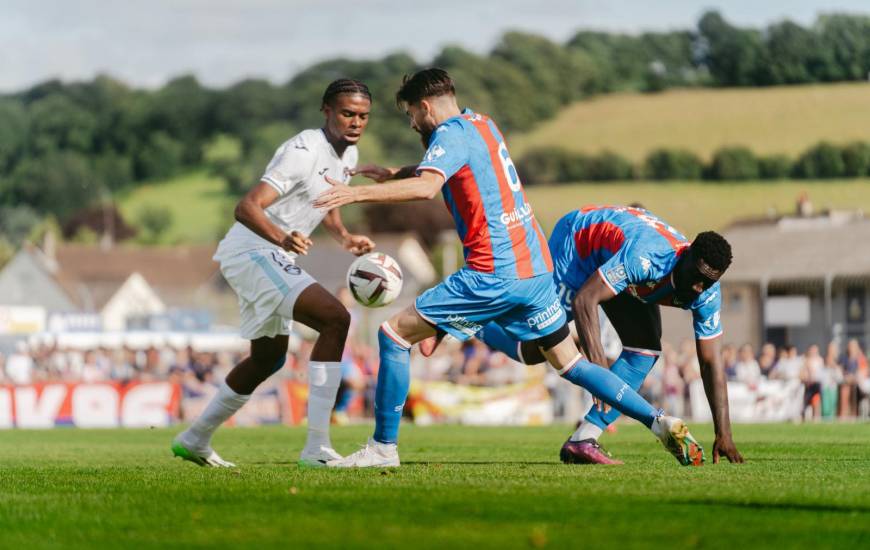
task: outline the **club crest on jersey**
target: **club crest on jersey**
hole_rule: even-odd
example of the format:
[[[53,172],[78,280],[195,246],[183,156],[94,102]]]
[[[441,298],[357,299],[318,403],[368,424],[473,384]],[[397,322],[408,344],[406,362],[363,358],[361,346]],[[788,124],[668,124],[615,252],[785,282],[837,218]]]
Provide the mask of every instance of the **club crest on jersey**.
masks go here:
[[[626,280],[627,276],[625,268],[623,264],[619,264],[609,269],[605,272],[605,277],[610,284],[614,286],[625,280]]]
[[[720,313],[721,312],[717,311],[704,322],[704,326],[710,330],[714,330],[719,327],[720,319]]]
[[[439,145],[436,144],[428,150],[425,157],[425,161],[431,162],[442,156],[446,153],[445,149]]]
[[[651,261],[647,258],[641,256],[640,259],[642,268],[644,272],[644,273],[648,273],[651,267]]]

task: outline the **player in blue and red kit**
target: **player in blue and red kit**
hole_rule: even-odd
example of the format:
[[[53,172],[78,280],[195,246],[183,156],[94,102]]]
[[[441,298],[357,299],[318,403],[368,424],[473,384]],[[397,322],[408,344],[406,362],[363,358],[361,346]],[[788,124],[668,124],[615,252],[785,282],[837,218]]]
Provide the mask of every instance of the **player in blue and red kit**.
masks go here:
[[[486,323],[493,322],[517,341],[530,342],[562,376],[650,428],[682,464],[701,464],[704,454],[680,419],[664,416],[609,370],[585,360],[573,340],[553,282],[552,263],[545,237],[534,216],[502,136],[494,122],[486,116],[458,108],[452,79],[441,69],[426,69],[404,80],[396,101],[405,108],[413,129],[419,132],[428,148],[421,164],[396,170],[369,166],[356,171],[378,180],[399,179],[387,185],[350,187],[332,179],[333,187],[315,201],[315,206],[330,209],[357,202],[395,202],[433,198],[440,191],[454,219],[465,250],[466,266],[417,298],[416,304],[382,324],[379,332],[380,362],[375,404],[376,428],[372,439],[363,449],[343,459],[327,463],[334,467],[365,467],[398,466],[397,438],[401,414],[409,387],[410,346],[443,331],[463,341],[478,334]]]
[[[724,370],[721,363],[720,278],[731,262],[731,247],[724,238],[712,231],[700,233],[692,243],[675,229],[645,209],[619,206],[591,206],[569,213],[558,221],[548,242],[554,261],[554,277],[563,307],[568,317],[574,318],[582,347],[592,363],[607,364],[600,338],[598,312],[600,305],[619,336],[624,349],[610,369],[637,390],[660,355],[662,330],[659,305],[672,306],[691,311],[702,378],[713,415],[716,437],[713,449],[714,463],[724,454],[731,462],[744,462],[732,441]],[[603,430],[619,416],[619,411],[593,407],[575,432],[563,446],[560,455],[564,462],[609,464],[618,463],[602,450],[597,441]],[[542,362],[546,359],[533,347],[512,338],[497,325],[491,323],[483,330],[483,339],[487,344],[529,364]]]

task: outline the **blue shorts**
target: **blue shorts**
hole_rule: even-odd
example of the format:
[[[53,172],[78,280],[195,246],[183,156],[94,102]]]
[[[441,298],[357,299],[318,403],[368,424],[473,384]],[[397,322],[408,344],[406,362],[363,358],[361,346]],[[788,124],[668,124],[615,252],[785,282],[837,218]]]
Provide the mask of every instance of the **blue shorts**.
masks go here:
[[[417,298],[414,306],[421,317],[433,325],[462,341],[477,335],[487,322],[495,322],[516,339],[522,341],[534,340],[553,333],[565,324],[565,315],[560,305],[551,273],[525,279],[504,279],[494,275],[463,268]]]

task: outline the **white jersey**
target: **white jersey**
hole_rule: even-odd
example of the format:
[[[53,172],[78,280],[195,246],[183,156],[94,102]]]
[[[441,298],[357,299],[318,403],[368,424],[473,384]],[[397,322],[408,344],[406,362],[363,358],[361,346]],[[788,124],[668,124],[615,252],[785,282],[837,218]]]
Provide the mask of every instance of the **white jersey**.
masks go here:
[[[320,223],[327,212],[314,207],[312,203],[318,196],[331,187],[324,176],[346,183],[351,179],[347,171],[355,167],[358,159],[358,149],[352,145],[347,147],[342,157],[339,157],[321,129],[310,129],[302,132],[283,143],[277,150],[261,179],[279,193],[279,198],[264,210],[270,221],[287,233],[298,231],[307,237]],[[237,221],[230,229],[218,246],[214,259],[220,261],[254,249],[270,248],[281,249],[261,237]],[[287,252],[287,256],[294,258],[296,254]]]

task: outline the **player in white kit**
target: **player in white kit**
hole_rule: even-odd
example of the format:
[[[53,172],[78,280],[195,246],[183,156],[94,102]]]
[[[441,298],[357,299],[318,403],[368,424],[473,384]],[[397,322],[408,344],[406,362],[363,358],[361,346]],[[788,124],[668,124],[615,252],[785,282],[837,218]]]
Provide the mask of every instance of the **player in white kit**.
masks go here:
[[[222,274],[239,297],[242,336],[251,341],[250,355],[234,367],[202,414],[171,443],[175,455],[204,466],[233,467],[213,450],[210,443],[215,430],[245,404],[256,387],[284,365],[291,325],[294,319],[320,333],[310,356],[307,442],[300,456],[300,464],[318,466],[341,456],[333,450],[329,435],[329,423],[341,377],[340,363],[350,322],[349,312],[338,300],[295,263],[296,255],[306,255],[312,243],[308,236],[322,221],[332,236],[353,254],[360,255],[372,251],[374,244],[368,237],[349,233],[343,225],[337,208],[326,213],[312,206],[313,200],[332,186],[324,180],[325,176],[347,182],[358,158],[357,144],[367,126],[372,97],[364,83],[350,79],[340,79],[331,83],[325,91],[321,107],[326,119],[323,128],[303,131],[282,144],[276,152],[260,182],[241,199],[235,210],[236,222],[218,246],[214,259],[219,262]]]

